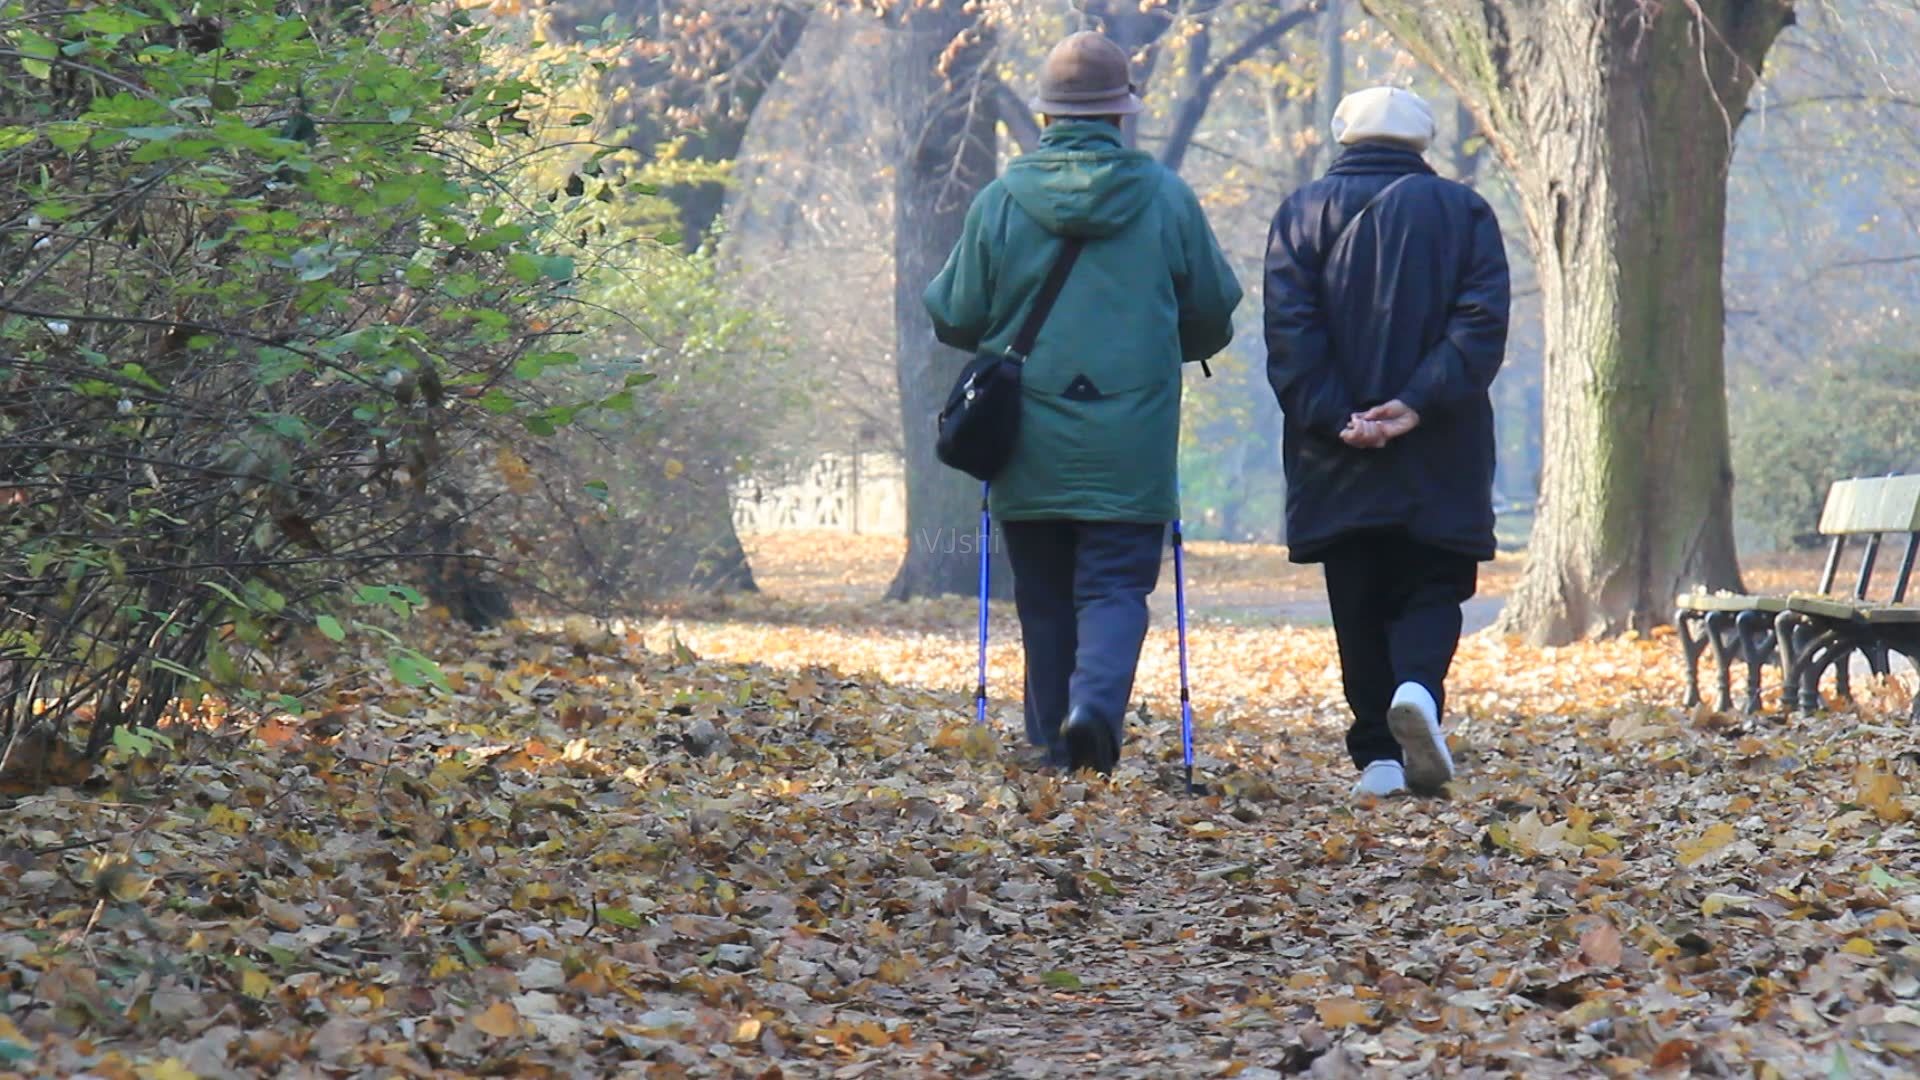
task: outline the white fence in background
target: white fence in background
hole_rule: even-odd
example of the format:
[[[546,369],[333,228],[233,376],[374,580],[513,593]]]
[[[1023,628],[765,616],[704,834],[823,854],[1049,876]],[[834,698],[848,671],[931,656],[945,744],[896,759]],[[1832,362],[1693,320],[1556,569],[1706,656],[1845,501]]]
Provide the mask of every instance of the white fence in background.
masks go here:
[[[742,535],[800,529],[839,531],[854,534],[904,536],[906,528],[904,467],[900,459],[887,453],[829,454],[787,474],[744,478],[733,490],[733,514],[736,528]]]

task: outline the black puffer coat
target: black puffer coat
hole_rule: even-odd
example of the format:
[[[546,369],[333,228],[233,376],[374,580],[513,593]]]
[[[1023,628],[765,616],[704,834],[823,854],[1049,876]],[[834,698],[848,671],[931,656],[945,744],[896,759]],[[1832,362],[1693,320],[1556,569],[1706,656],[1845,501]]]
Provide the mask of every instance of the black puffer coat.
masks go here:
[[[1507,337],[1510,287],[1504,245],[1493,209],[1472,189],[1436,176],[1417,153],[1389,144],[1364,142],[1346,150],[1326,175],[1284,201],[1270,231],[1265,276],[1265,317],[1269,380],[1285,416],[1283,456],[1288,481],[1287,526],[1293,561],[1318,562],[1329,544],[1352,532],[1404,527],[1419,541],[1484,560],[1495,553],[1493,512],[1494,432],[1488,389],[1502,362]],[[1408,435],[1376,450],[1350,449],[1338,437],[1352,415],[1397,398],[1418,411],[1422,422]],[[1411,175],[1359,220],[1351,237],[1338,244],[1342,230],[1385,186]]]

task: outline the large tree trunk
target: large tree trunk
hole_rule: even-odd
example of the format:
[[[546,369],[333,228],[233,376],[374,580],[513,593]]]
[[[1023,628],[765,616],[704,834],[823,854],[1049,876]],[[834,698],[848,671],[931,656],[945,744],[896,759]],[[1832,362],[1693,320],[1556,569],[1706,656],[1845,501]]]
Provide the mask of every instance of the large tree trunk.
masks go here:
[[[1688,3],[1616,0],[1547,4],[1519,0],[1366,0],[1402,42],[1454,84],[1514,176],[1543,291],[1546,339],[1545,445],[1540,509],[1524,580],[1507,608],[1502,627],[1545,644],[1648,627],[1667,619],[1676,592],[1692,585],[1737,588],[1723,357],[1722,264],[1727,176],[1736,128],[1766,52],[1792,15],[1788,0],[1700,0]]]
[[[934,455],[935,419],[966,357],[936,342],[921,297],[926,284],[938,273],[959,237],[972,199],[995,176],[997,110],[981,68],[992,46],[964,0],[937,0],[901,14],[902,32],[893,35],[896,109],[905,146],[895,180],[895,296],[896,357],[904,434],[908,551],[887,593],[890,599],[974,592],[977,588],[980,485],[940,463]],[[1011,575],[1005,571],[1004,554],[997,554],[996,596],[1011,596]]]

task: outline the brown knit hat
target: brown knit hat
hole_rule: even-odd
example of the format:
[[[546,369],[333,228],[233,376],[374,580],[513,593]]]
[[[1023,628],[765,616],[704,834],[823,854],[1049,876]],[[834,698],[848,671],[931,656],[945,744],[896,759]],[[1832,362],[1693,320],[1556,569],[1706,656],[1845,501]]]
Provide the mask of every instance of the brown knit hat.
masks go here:
[[[1083,31],[1067,37],[1053,49],[1042,66],[1039,95],[1031,107],[1042,115],[1058,117],[1093,117],[1137,114],[1144,107],[1132,88],[1129,57],[1119,45],[1096,31]]]

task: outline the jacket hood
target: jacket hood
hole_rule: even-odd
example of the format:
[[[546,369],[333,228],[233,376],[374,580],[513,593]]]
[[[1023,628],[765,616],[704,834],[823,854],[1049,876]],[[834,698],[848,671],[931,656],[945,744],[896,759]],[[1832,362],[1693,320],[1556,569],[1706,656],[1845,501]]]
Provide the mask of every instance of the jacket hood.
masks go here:
[[[1097,239],[1118,233],[1144,211],[1159,191],[1161,166],[1148,154],[1122,146],[1118,129],[1102,121],[1056,121],[1043,132],[1039,150],[1014,159],[1001,179],[1014,202],[1052,234]]]

